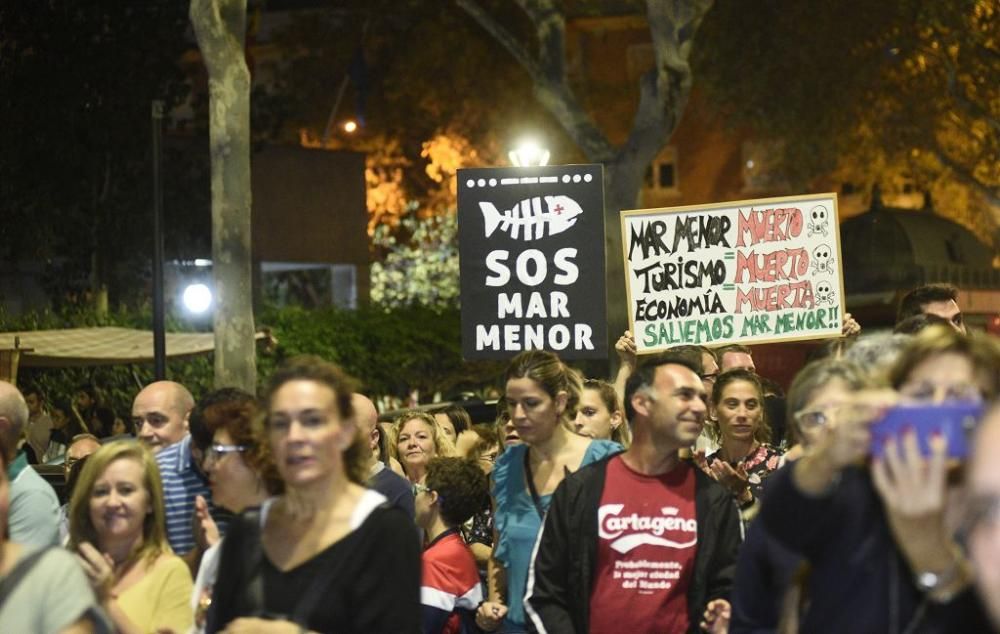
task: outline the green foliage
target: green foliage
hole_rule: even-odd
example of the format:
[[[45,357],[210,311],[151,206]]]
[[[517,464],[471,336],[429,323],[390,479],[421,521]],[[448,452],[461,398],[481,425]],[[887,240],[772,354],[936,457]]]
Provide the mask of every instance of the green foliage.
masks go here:
[[[416,306],[388,309],[383,306],[372,306],[353,311],[333,308],[312,310],[296,307],[266,308],[256,321],[269,328],[279,344],[273,354],[258,354],[258,376],[262,385],[281,361],[297,354],[316,354],[340,365],[350,374],[361,381],[366,391],[374,395],[393,394],[401,397],[413,389],[420,390],[422,400],[439,391],[446,396],[461,389],[475,389],[492,383],[502,370],[502,364],[487,362],[464,363],[461,357],[460,314],[457,308],[432,309]],[[123,416],[129,414],[132,400],[140,387],[153,381],[153,365],[145,364],[67,368],[20,368],[18,385],[34,384],[40,387],[50,401],[70,400],[81,385],[96,385],[104,405]],[[89,310],[55,313],[49,311],[13,318],[0,312],[0,329],[7,332],[43,329],[108,326],[148,328],[151,320],[148,312],[115,312],[102,319]],[[188,387],[197,398],[211,390],[213,383],[213,361],[210,355],[167,361],[167,377]],[[184,323],[168,324],[168,331],[182,330]]]
[[[261,378],[270,374],[281,359],[304,353],[316,354],[339,365],[360,380],[369,393],[404,395],[411,389],[419,389],[423,398],[438,390],[445,394],[462,387],[477,387],[492,382],[501,369],[497,363],[464,363],[461,358],[460,315],[456,307],[438,310],[417,306],[388,309],[383,306],[375,305],[353,311],[337,309],[311,310],[288,308],[267,310],[259,321],[271,328],[279,343],[277,355],[260,359],[258,367]]]
[[[386,253],[383,261],[374,263],[371,268],[371,297],[373,301],[389,308],[400,308],[417,305],[437,310],[457,308],[459,300],[459,276],[457,214],[454,209],[444,215],[421,219],[410,216],[401,221],[398,230],[380,224],[374,232],[373,241],[376,248]]]

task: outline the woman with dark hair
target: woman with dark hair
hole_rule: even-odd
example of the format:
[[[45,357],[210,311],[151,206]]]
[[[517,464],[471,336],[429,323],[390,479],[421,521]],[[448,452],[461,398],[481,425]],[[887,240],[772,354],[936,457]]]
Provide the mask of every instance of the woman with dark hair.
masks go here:
[[[286,632],[290,631],[343,632],[411,632],[420,629],[420,552],[417,534],[404,512],[387,504],[383,495],[363,487],[368,474],[367,440],[358,433],[351,400],[355,384],[337,367],[313,355],[293,358],[271,376],[265,395],[267,418],[264,427],[268,446],[285,486],[284,493],[265,502],[258,512],[246,511],[231,524],[223,543],[218,578],[208,618],[207,631]]]
[[[765,414],[763,389],[757,375],[748,370],[737,368],[721,373],[714,385],[712,396],[719,426],[720,440],[720,449],[706,458],[709,474],[730,490],[742,509],[749,508],[762,492],[764,479],[779,467],[782,452],[769,444],[770,431]]]
[[[208,406],[201,414],[207,433],[211,435],[211,442],[204,453],[203,468],[209,479],[214,504],[237,515],[247,509],[259,507],[268,497],[282,493],[284,486],[267,444],[253,430],[258,411],[253,401],[224,401]],[[196,521],[195,542],[201,548],[207,548],[202,555],[192,597],[196,626],[203,629],[217,575],[221,550],[221,539],[204,498],[197,496],[195,506]]]
[[[631,442],[631,434],[621,404],[614,386],[603,380],[588,379],[583,382],[580,404],[574,422],[575,432],[588,437],[615,441],[627,450]]]
[[[456,444],[458,437],[472,426],[471,418],[468,412],[462,406],[455,404],[450,404],[433,411],[433,416],[444,433],[450,439],[453,444]]]
[[[527,632],[523,601],[531,555],[541,522],[554,491],[567,474],[604,457],[621,451],[621,446],[609,441],[586,438],[575,433],[571,426],[579,401],[582,388],[579,375],[566,366],[554,353],[542,351],[526,351],[511,360],[505,374],[505,398],[511,421],[523,444],[508,446],[494,466],[492,488],[496,537],[488,576],[489,596],[477,613],[477,626],[490,631],[502,627],[503,632]]]

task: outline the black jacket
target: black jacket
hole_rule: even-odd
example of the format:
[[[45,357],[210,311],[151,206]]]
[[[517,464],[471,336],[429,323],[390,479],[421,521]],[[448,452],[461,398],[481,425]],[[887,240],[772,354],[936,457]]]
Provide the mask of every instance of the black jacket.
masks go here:
[[[530,622],[540,632],[562,633],[576,632],[582,634],[589,632],[590,597],[597,558],[598,522],[597,513],[604,487],[609,458],[590,464],[564,479],[555,492],[536,545],[524,604]],[[687,597],[691,632],[697,632],[707,602],[717,598],[727,598],[732,585],[737,554],[741,540],[738,510],[729,492],[695,466],[696,481],[695,498],[698,543],[694,571]]]
[[[811,566],[808,584],[809,607],[800,623],[801,631],[810,633],[881,632],[892,634],[903,632],[937,633],[990,631],[983,609],[971,588],[944,604],[925,601],[903,556],[896,546],[881,500],[875,490],[867,470],[851,467],[843,470],[838,484],[825,495],[812,497],[801,492],[793,481],[793,465],[787,465],[768,478],[767,492],[758,521],[782,545],[806,558]],[[730,631],[745,631],[735,621]]]

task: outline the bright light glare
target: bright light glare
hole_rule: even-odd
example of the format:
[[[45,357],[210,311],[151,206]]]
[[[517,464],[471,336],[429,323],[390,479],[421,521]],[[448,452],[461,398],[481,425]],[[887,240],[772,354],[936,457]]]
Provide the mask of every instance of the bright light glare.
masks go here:
[[[547,165],[550,157],[550,152],[546,149],[541,147],[538,142],[532,139],[525,139],[520,142],[515,149],[509,152],[509,158],[512,164],[519,167],[542,166]]]
[[[348,133],[352,133],[356,131],[359,125],[353,120],[347,120],[343,125],[344,131]]]
[[[184,291],[182,297],[185,308],[192,313],[199,314],[205,312],[211,305],[213,299],[211,290],[204,284],[198,283],[187,286]]]
[[[203,259],[199,258],[194,260],[194,266],[199,267],[207,267],[212,265],[212,260],[208,259]]]

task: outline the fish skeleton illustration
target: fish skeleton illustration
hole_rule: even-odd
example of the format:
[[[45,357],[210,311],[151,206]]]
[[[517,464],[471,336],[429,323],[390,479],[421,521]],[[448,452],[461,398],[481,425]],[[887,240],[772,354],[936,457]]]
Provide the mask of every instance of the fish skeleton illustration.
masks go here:
[[[521,239],[527,241],[539,239],[547,235],[553,235],[564,232],[574,225],[582,209],[573,199],[562,195],[544,197],[544,211],[542,196],[523,200],[501,214],[491,202],[479,202],[485,221],[485,234],[488,239],[498,227],[514,239]],[[522,236],[520,231],[523,226],[524,231]]]

